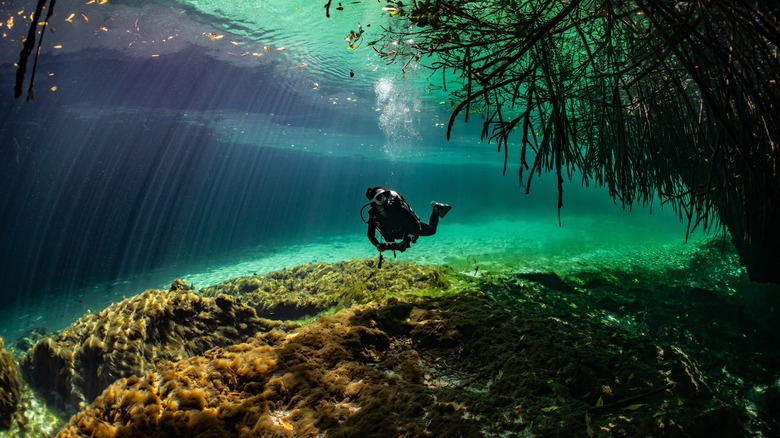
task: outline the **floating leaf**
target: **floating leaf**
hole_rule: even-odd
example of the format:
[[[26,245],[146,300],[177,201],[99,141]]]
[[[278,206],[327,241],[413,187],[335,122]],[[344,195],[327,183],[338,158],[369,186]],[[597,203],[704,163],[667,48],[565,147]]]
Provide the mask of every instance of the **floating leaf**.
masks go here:
[[[63,46],[61,45],[56,45],[52,47],[55,49],[62,49]]]
[[[624,410],[629,410],[634,411],[646,405],[642,403],[636,403],[638,404],[633,404],[625,407]]]
[[[14,20],[12,15],[11,17],[9,17],[6,23],[7,26],[10,30],[13,26],[14,24]]]
[[[604,403],[602,397],[599,397],[599,398],[596,403],[596,407],[600,407],[604,405]]]
[[[75,17],[75,13],[71,13],[66,19],[65,21],[68,22],[73,22],[73,18]]]
[[[550,413],[548,412],[553,412],[559,409],[559,406],[548,406],[550,407],[541,408],[542,411],[545,412]]]
[[[85,22],[88,22],[89,20],[87,16],[83,14],[81,14],[81,15]]]
[[[57,90],[57,86],[53,86],[49,89],[53,92]]]

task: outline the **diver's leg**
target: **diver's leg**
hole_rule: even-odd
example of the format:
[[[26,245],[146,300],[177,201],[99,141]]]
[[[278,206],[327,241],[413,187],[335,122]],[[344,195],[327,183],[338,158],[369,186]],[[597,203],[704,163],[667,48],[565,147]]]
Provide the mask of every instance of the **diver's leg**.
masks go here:
[[[420,231],[419,236],[429,236],[435,234],[437,229],[439,220],[439,216],[435,208],[434,208],[429,219],[429,224],[421,223],[420,226]]]

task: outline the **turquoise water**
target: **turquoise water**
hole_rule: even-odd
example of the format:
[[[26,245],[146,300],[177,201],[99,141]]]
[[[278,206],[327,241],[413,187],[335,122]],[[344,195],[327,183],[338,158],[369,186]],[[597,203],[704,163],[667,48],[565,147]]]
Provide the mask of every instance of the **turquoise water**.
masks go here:
[[[469,223],[457,222],[458,210],[456,205],[450,215],[441,221],[436,235],[421,239],[410,249],[393,257],[392,252],[385,253],[385,264],[400,260],[433,265],[445,264],[460,272],[478,276],[488,272],[554,272],[560,275],[591,271],[630,271],[632,267],[644,273],[653,272],[660,276],[671,270],[686,270],[704,237],[697,235],[685,243],[683,227],[667,214],[651,216],[648,212],[624,213],[617,208],[598,214],[581,214],[564,217],[565,225],[559,227],[555,216],[542,217],[532,214],[522,218],[502,218]],[[44,327],[52,331],[63,329],[89,310],[94,313],[114,302],[149,289],[167,289],[174,279],[184,279],[198,289],[214,285],[230,278],[261,274],[309,263],[333,263],[354,258],[377,257],[377,252],[368,242],[356,211],[355,218],[355,234],[323,235],[285,245],[255,247],[185,266],[168,267],[75,290],[63,291],[25,309],[2,309],[0,334],[7,339],[15,339],[33,328]],[[745,276],[739,267],[733,263],[728,265],[735,271],[723,278],[731,281]]]
[[[377,37],[383,15],[380,7],[350,5],[327,20],[318,2],[191,2],[61,4],[42,47],[35,102],[3,98],[3,247],[0,274],[6,300],[0,334],[11,340],[36,325],[59,330],[84,312],[151,288],[163,288],[180,277],[201,288],[237,275],[263,273],[304,263],[336,261],[377,255],[367,241],[359,214],[366,186],[387,185],[403,193],[424,220],[432,199],[455,206],[435,237],[426,238],[398,259],[451,266],[461,271],[565,271],[584,266],[604,269],[629,264],[659,270],[685,261],[695,244],[685,244],[685,228],[673,212],[656,205],[622,211],[599,187],[581,188],[578,174],[564,188],[564,206],[558,227],[557,194],[551,175],[536,177],[530,195],[517,180],[518,151],[510,150],[507,174],[502,176],[503,153],[478,138],[481,127],[477,114],[470,123],[456,122],[451,141],[444,139],[451,104],[439,81],[418,68],[387,65],[369,47],[348,50],[343,37],[360,22],[367,42]],[[25,12],[5,4],[6,27],[0,46],[5,59],[15,59],[27,24]],[[0,87],[11,90],[13,77],[4,75]]]

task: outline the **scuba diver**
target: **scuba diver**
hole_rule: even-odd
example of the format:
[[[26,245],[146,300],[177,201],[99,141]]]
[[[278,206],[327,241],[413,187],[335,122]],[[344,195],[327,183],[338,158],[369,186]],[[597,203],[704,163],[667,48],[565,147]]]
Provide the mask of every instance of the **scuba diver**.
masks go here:
[[[400,194],[392,190],[382,187],[367,188],[366,195],[370,202],[363,207],[370,205],[368,221],[364,220],[368,225],[367,235],[369,240],[380,252],[380,267],[381,265],[381,252],[387,250],[397,250],[402,252],[409,248],[411,244],[416,242],[419,236],[429,236],[436,233],[439,219],[445,217],[452,207],[438,202],[431,202],[432,212],[428,224],[421,222],[419,217]],[[380,243],[375,235],[377,227],[386,243]],[[394,242],[400,238],[401,242]]]

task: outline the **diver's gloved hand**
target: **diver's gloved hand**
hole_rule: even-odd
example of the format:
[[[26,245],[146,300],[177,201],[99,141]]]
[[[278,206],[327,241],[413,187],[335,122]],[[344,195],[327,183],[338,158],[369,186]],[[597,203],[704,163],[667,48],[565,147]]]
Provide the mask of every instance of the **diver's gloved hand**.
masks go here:
[[[393,243],[388,245],[388,249],[396,251],[397,250],[401,252],[404,252],[406,248],[400,244],[396,242]]]
[[[399,250],[403,252],[405,248],[401,246],[396,242],[392,242],[394,243],[381,243],[377,245],[376,246],[379,251],[391,250],[396,251],[394,250]]]

